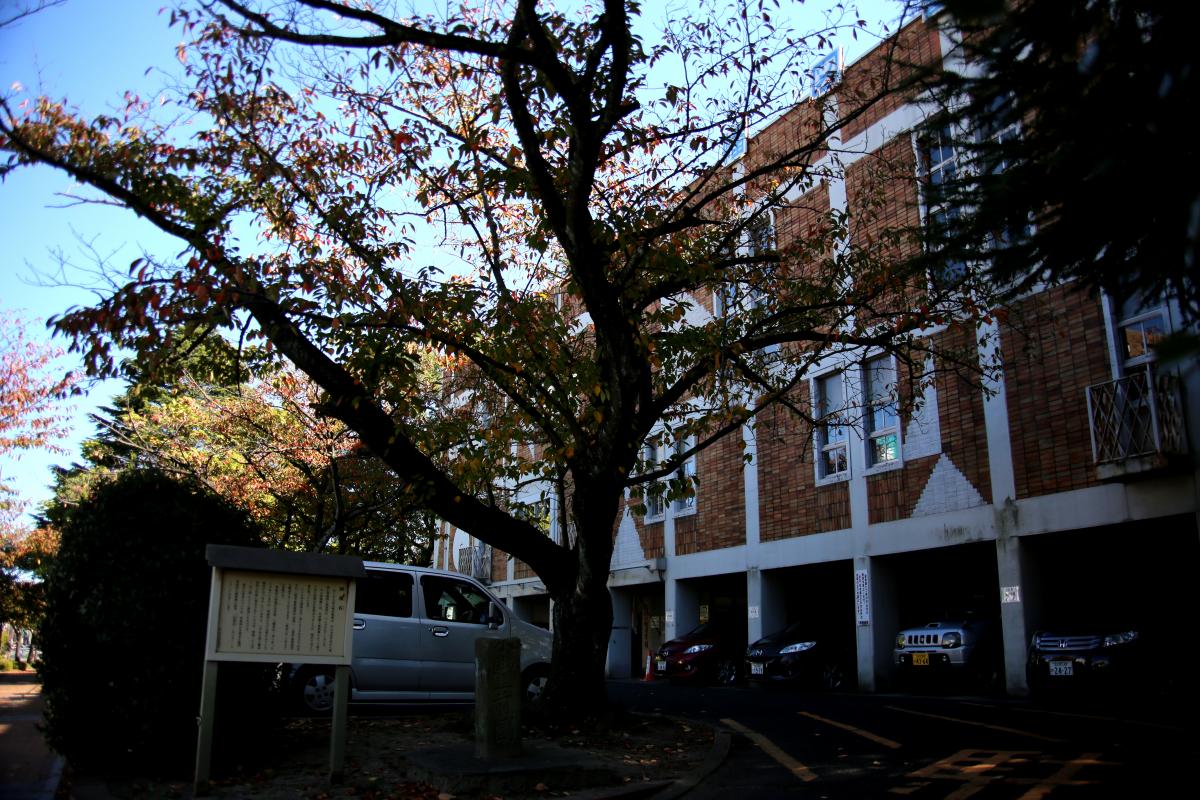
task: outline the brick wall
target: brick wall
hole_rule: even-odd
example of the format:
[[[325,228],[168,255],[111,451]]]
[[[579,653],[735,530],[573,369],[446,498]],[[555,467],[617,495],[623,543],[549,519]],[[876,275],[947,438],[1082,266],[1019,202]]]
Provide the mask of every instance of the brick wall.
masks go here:
[[[857,160],[846,169],[847,202],[850,213],[850,238],[855,248],[866,251],[877,257],[890,259],[916,255],[918,244],[910,238],[898,242],[886,234],[914,230],[920,225],[916,176],[916,159],[910,135],[906,133],[893,138],[872,153]]]
[[[991,502],[990,469],[984,420],[983,397],[978,375],[970,371],[970,365],[955,370],[943,360],[936,381],[938,395],[943,452],[962,473],[986,502]],[[978,366],[974,329],[957,325],[937,335],[939,349],[960,354]]]
[[[811,432],[806,422],[798,418],[788,409],[778,406],[760,415],[756,428],[758,481],[759,485],[760,540],[769,541],[850,527],[850,516],[848,482],[817,487],[815,481]],[[800,408],[808,408],[808,392],[805,386],[795,394],[794,403]]]
[[[1001,334],[1006,366],[1007,398],[1017,496],[1023,498],[1082,488],[1098,483],[1092,459],[1085,387],[1112,378],[1103,317],[1099,301],[1073,285],[1051,289],[1017,304]]]
[[[509,555],[503,551],[493,548],[492,552],[491,571],[491,579],[493,583],[505,581],[508,579],[507,570]]]
[[[814,148],[813,143],[821,138],[826,127],[820,103],[813,101],[805,101],[792,108],[748,141],[744,163],[748,172],[777,163],[785,162],[790,165],[809,164],[818,159],[827,151],[823,148]],[[773,187],[776,178],[772,175],[750,183],[747,196],[754,198]]]
[[[696,513],[675,519],[675,555],[681,555],[741,545],[745,543],[745,499],[742,471],[742,437],[736,430],[697,455],[696,473],[698,480]]]
[[[929,456],[905,462],[902,468],[867,476],[866,480],[868,497],[868,518],[870,524],[894,521],[910,517],[927,483],[937,461],[938,456]]]
[[[937,29],[931,21],[916,20],[904,28],[892,39],[877,47],[848,67],[836,92],[840,112],[844,119],[853,116],[842,131],[845,140],[856,135],[903,105],[917,93],[918,87],[903,91],[888,92],[889,89],[900,86],[910,79],[920,67],[940,61],[940,43]],[[885,93],[881,99],[871,102]]]
[[[642,522],[640,518],[636,518],[638,536],[647,559],[665,557],[664,538],[664,522],[658,522],[646,524]]]

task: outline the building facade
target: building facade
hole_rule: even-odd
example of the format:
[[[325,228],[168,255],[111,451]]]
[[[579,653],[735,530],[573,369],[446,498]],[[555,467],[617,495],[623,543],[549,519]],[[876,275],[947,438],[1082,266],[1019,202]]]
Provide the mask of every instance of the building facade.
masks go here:
[[[863,398],[865,425],[808,430],[781,408],[768,411],[685,466],[698,480],[695,498],[648,504],[644,514],[628,502],[617,527],[610,582],[616,614],[608,658],[611,677],[640,676],[656,647],[717,614],[743,622],[747,642],[806,619],[839,629],[851,643],[860,690],[884,690],[894,684],[893,645],[899,629],[968,614],[991,621],[1000,634],[998,665],[1009,693],[1024,694],[1027,650],[1032,633],[1044,627],[1182,626],[1196,604],[1190,586],[1200,562],[1198,449],[1200,376],[1195,363],[1162,367],[1149,347],[1158,336],[1181,325],[1177,309],[1153,302],[1128,309],[1069,285],[1044,288],[1016,301],[1006,316],[980,329],[934,328],[927,335],[950,338],[1004,364],[1000,378],[983,384],[943,372],[910,404],[888,406],[880,386],[897,383],[904,366],[871,353],[819,367],[806,376],[800,399],[816,408],[843,397]],[[861,101],[898,48],[880,46],[843,70],[830,104],[801,106],[749,139],[746,157],[797,134],[814,113],[841,113],[846,120],[821,171],[828,177],[773,216],[777,242],[803,235],[829,210],[849,213],[850,248],[880,241],[885,228],[914,226],[942,211],[921,194],[933,171],[954,166],[954,149],[939,137],[936,116],[914,98],[896,94],[866,107]],[[473,573],[528,620],[548,626],[551,612],[544,586],[526,565],[445,526],[436,547],[435,566]],[[894,43],[913,62],[954,58],[951,38],[933,18],[917,20],[898,32]],[[860,222],[855,211],[868,195],[877,198],[876,213]],[[720,313],[713,298],[697,298],[697,314]]]

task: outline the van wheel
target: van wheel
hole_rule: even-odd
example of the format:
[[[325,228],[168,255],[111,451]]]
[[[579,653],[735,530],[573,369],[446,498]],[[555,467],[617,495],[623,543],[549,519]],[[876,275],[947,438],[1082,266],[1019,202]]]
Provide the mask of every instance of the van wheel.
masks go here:
[[[304,713],[322,715],[330,714],[334,704],[334,694],[335,682],[333,670],[316,667],[307,668],[300,672],[295,682],[294,695],[298,709]]]
[[[540,664],[532,666],[526,670],[522,677],[522,702],[531,703],[541,699],[549,679],[550,671],[548,665]]]

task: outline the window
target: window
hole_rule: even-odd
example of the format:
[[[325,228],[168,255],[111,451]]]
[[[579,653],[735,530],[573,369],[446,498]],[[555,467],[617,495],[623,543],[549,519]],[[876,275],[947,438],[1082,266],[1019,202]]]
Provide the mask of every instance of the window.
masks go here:
[[[368,570],[366,577],[357,580],[355,598],[355,613],[396,617],[412,617],[412,597],[413,579],[410,574],[402,572],[389,572]]]
[[[749,275],[742,280],[734,280],[720,287],[714,305],[715,315],[728,316],[760,310],[752,319],[757,319],[768,313],[771,302],[770,294],[754,276],[771,278],[778,265],[772,261],[741,266]],[[739,249],[740,257],[755,257],[769,254],[775,249],[775,235],[771,212],[763,208],[744,221],[743,244]],[[773,354],[779,352],[780,344],[771,344],[756,350],[761,354]]]
[[[819,426],[817,430],[818,462],[818,476],[823,479],[833,479],[847,476],[849,471],[847,410],[844,373],[839,371],[817,378],[815,382],[816,401],[815,406]]]
[[[943,122],[922,132],[917,139],[922,216],[927,238],[927,246],[932,250],[938,249],[957,219],[959,211],[949,201],[949,188],[957,175],[958,167],[950,124]],[[935,287],[940,289],[954,286],[964,278],[967,271],[965,262],[949,260],[930,276]]]
[[[645,501],[646,511],[645,516],[646,520],[659,519],[664,516],[665,502],[662,493],[651,496],[648,492]],[[659,449],[657,444],[652,443],[647,445],[645,461],[648,469],[655,469],[662,460],[659,454]]]
[[[1015,107],[1015,99],[1010,92],[992,97],[982,111],[978,124],[979,154],[982,160],[980,180],[981,192],[1000,190],[1000,177],[1016,162],[1014,150],[1021,133],[1018,112]],[[997,219],[997,227],[991,234],[993,247],[1004,248],[1028,240],[1034,229],[1031,215],[1025,213],[1024,218]]]
[[[681,463],[676,473],[677,477],[686,480],[689,488],[686,495],[675,500],[673,504],[673,512],[678,515],[695,512],[696,498],[693,479],[696,473],[696,457],[692,455]],[[693,446],[693,439],[677,439],[674,449],[677,458]]]
[[[867,361],[864,366],[864,385],[866,424],[867,466],[872,467],[899,462],[899,416],[896,395],[896,369],[892,356],[881,356]]]
[[[1154,347],[1166,337],[1168,330],[1165,309],[1161,307],[1121,320],[1117,325],[1117,338],[1118,354],[1124,368],[1130,368],[1145,364],[1154,360]]]
[[[665,496],[668,490],[667,484],[671,481],[687,481],[688,490],[686,495],[675,499],[668,505],[673,516],[681,516],[696,512],[696,499],[694,479],[696,474],[696,459],[694,454],[680,463],[672,475],[660,480],[660,493],[652,497],[648,490],[645,499],[645,520],[656,521],[664,517],[668,506]],[[660,456],[661,448],[656,444],[646,444],[646,461],[647,469],[654,469],[666,459]],[[684,437],[676,440],[671,449],[671,459],[678,458],[694,446],[694,438]]]
[[[476,624],[488,624],[492,602],[488,596],[472,584],[456,579],[437,576],[423,576],[421,580],[422,591],[425,603],[425,617],[437,621],[449,621]]]

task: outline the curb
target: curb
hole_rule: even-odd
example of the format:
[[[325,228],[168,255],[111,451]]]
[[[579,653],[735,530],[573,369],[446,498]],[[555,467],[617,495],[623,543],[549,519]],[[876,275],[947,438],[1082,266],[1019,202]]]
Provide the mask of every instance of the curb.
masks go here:
[[[712,749],[702,765],[690,776],[678,779],[662,791],[653,795],[653,800],[672,800],[685,794],[693,789],[713,772],[721,766],[729,754],[732,738],[729,730],[714,727],[714,741]]]

